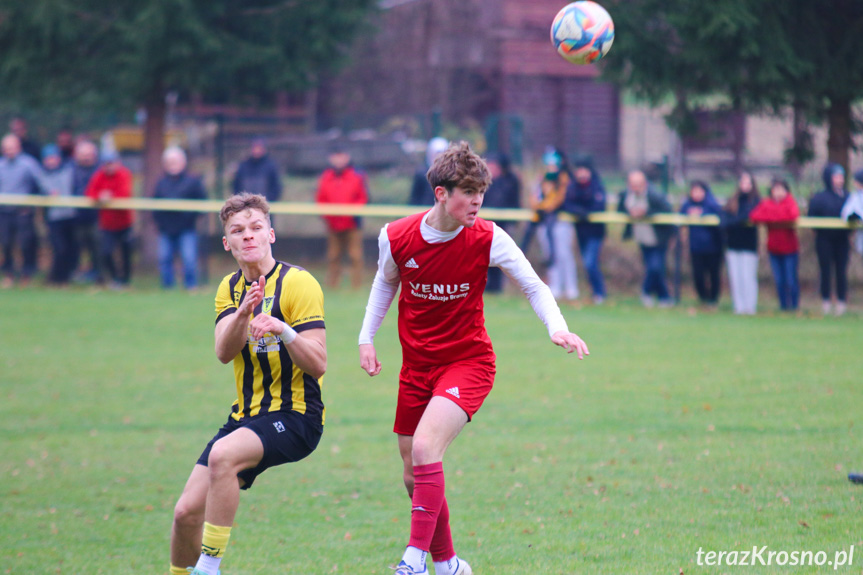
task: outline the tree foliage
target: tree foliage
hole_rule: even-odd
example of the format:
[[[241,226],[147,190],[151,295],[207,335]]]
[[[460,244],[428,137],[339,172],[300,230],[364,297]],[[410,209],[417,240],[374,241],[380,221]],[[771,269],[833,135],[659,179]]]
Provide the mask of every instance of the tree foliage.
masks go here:
[[[248,2],[237,0],[75,0],[1,0],[0,5],[0,79],[6,93],[28,104],[49,104],[96,94],[108,104],[139,104],[147,98],[164,96],[165,90],[213,92],[227,96],[239,93],[270,94],[278,90],[301,89],[313,82],[315,71],[340,63],[372,4],[372,0],[317,0],[313,2],[290,0]]]
[[[374,5],[373,0],[116,0],[0,0],[0,99],[30,107],[73,106],[98,106],[104,109],[130,110],[143,105],[150,114],[163,114],[165,97],[170,91],[180,94],[201,93],[207,101],[229,101],[241,95],[269,96],[280,90],[297,90],[312,86],[319,71],[336,66],[346,58],[352,39],[364,25],[365,18]]]
[[[863,49],[863,3],[856,0],[785,0],[778,2],[770,0],[607,0],[606,4],[616,23],[615,44],[605,69],[606,75],[653,104],[674,99],[676,127],[685,131],[685,122],[692,104],[709,97],[724,97],[730,107],[747,111],[778,110],[792,106],[802,110],[814,121],[828,120],[830,128],[829,157],[846,165],[852,130],[851,103],[863,93],[863,66],[859,63]]]

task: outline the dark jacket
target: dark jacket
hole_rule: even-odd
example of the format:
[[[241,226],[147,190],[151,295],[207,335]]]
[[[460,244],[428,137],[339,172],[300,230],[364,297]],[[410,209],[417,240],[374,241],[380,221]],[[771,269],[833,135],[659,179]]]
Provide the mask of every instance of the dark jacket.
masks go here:
[[[720,219],[722,229],[725,235],[728,250],[758,252],[758,227],[748,224],[751,212],[759,202],[748,194],[744,194],[739,197],[738,209],[735,215],[723,209]]]
[[[249,157],[240,164],[234,178],[233,185],[233,194],[245,192],[262,195],[269,201],[276,201],[281,197],[282,185],[278,169],[267,154],[259,158]]]
[[[828,163],[822,174],[825,188],[814,195],[809,202],[808,216],[813,217],[840,218],[843,207],[848,197],[846,190],[840,190],[841,194],[832,189],[831,175],[836,166]],[[824,241],[837,242],[848,241],[850,230],[846,229],[821,229],[815,228],[816,241]]]
[[[428,181],[426,175],[429,168],[418,169],[414,174],[408,203],[411,205],[431,207],[435,202],[435,198],[433,189]]]
[[[700,254],[713,254],[722,252],[722,235],[719,226],[695,225],[689,225],[689,248],[691,253]],[[704,185],[705,196],[702,201],[696,202],[689,198],[685,200],[680,209],[680,213],[686,215],[691,208],[700,208],[703,215],[713,215],[720,216],[721,208],[708,186]]]
[[[84,197],[88,185],[93,176],[99,168],[98,162],[92,166],[81,166],[75,162],[73,170],[73,179],[72,196]],[[76,221],[81,225],[95,225],[98,218],[98,210],[94,208],[80,208],[76,210]]]
[[[663,194],[657,191],[651,185],[647,192],[647,199],[648,203],[647,216],[672,212],[671,204]],[[659,243],[659,247],[666,248],[669,241],[676,235],[676,227],[671,224],[654,224],[654,229]],[[624,214],[628,213],[625,206],[628,190],[624,190],[619,194],[619,198],[617,211]],[[631,239],[633,235],[632,224],[627,224],[624,229],[623,236],[624,240]]]
[[[184,200],[204,200],[208,198],[200,177],[190,175],[185,171],[175,176],[165,174],[157,183],[153,197],[159,199]],[[197,218],[201,215],[197,212],[179,211],[154,211],[153,216],[160,233],[173,236],[195,229]]]
[[[606,211],[606,191],[598,173],[591,167],[591,179],[587,185],[581,185],[573,178],[567,189],[563,210],[570,213],[579,218],[575,225],[578,242],[583,245],[585,241],[595,238],[604,239],[606,232],[606,225],[602,223],[594,223],[586,221],[586,217],[591,213],[602,212]]]
[[[518,177],[512,172],[505,172],[499,177],[493,180],[485,194],[483,203],[483,207],[494,208],[520,208],[520,200],[521,184]]]

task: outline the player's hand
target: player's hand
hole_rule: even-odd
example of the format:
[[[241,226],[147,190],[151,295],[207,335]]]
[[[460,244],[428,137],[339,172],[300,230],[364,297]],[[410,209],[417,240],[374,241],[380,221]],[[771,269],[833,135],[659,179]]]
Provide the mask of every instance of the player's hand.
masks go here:
[[[265,290],[266,280],[263,274],[258,281],[252,283],[238,309],[239,313],[247,315],[251,314],[257,306],[263,299]]]
[[[639,219],[646,217],[648,211],[644,208],[629,208],[629,214],[632,218]]]
[[[281,334],[284,329],[284,322],[281,321],[268,314],[259,314],[254,317],[250,323],[251,334],[254,339],[261,339],[266,333],[271,333],[275,335]]]
[[[589,355],[589,351],[585,342],[579,337],[576,334],[561,330],[553,334],[551,338],[552,342],[559,346],[564,348],[569,353],[577,352],[578,358],[582,360],[585,355]]]
[[[360,363],[361,368],[365,370],[369,376],[374,376],[380,373],[382,367],[380,361],[378,361],[375,348],[373,344],[363,344],[359,345]]]

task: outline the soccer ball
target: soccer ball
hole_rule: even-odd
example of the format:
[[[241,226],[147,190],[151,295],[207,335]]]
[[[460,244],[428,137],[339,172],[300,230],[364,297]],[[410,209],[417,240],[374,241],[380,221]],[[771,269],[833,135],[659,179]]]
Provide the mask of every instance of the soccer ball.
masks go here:
[[[569,4],[560,10],[554,19],[551,28],[551,41],[560,55],[571,63],[580,64],[590,64],[602,58],[609,51],[614,39],[614,24],[609,14],[603,7],[596,3],[588,0],[583,0]]]

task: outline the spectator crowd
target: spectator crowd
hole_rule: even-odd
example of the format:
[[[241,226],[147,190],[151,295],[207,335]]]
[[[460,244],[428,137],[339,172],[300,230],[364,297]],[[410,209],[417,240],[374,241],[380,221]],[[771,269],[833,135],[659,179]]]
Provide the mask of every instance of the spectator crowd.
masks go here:
[[[668,284],[668,249],[675,239],[688,247],[692,281],[699,302],[707,308],[717,307],[722,289],[722,269],[725,265],[734,313],[748,315],[756,313],[758,298],[759,233],[766,230],[766,248],[780,309],[794,311],[800,306],[799,258],[801,241],[795,223],[802,213],[786,179],[774,178],[762,192],[752,172],[741,173],[734,192],[723,204],[705,181],[694,180],[677,211],[666,196],[651,185],[643,171],[630,171],[616,201],[617,212],[630,216],[622,237],[636,242],[644,265],[639,297],[646,307],[675,305]],[[111,199],[132,197],[133,177],[114,149],[100,149],[92,142],[63,129],[52,144],[40,146],[29,137],[26,121],[16,117],[2,141],[0,164],[0,195],[34,194],[61,197],[88,197],[95,203],[89,208],[52,206],[43,211],[52,260],[46,272],[47,283],[60,286],[75,282],[105,284],[120,290],[131,284],[135,211],[101,206]],[[606,224],[589,220],[589,215],[607,211],[610,200],[598,170],[586,159],[570,163],[561,150],[549,147],[543,156],[544,174],[526,196],[534,215],[520,239],[524,252],[537,239],[550,289],[559,300],[576,300],[579,296],[577,249],[595,305],[603,304],[608,296],[601,255],[607,234]],[[175,264],[179,262],[183,287],[192,291],[198,286],[198,211],[154,211],[153,217],[158,233],[158,265],[162,287],[175,287]],[[819,295],[824,313],[845,314],[848,300],[848,267],[852,249],[863,255],[863,232],[843,227],[824,227],[814,231],[814,247],[819,269]],[[0,204],[0,246],[2,250],[2,288],[30,282],[38,268],[39,238],[35,207]],[[363,239],[361,218],[348,215],[323,216],[327,234],[327,285],[340,286],[343,259],[347,259],[351,287],[358,288],[362,282]],[[809,217],[863,220],[863,169],[855,173],[850,193],[843,167],[830,163],[823,170],[823,188],[808,201]],[[317,203],[367,205],[369,197],[366,175],[353,165],[349,149],[336,143],[329,151],[327,168],[317,181]],[[252,191],[276,202],[282,195],[282,179],[263,139],[255,139],[233,178],[232,192]],[[208,198],[202,179],[189,171],[185,152],[172,145],[162,155],[163,173],[155,187],[154,199],[201,200]],[[491,153],[485,157],[494,178],[483,203],[488,208],[521,208],[521,181],[505,154]],[[433,138],[427,145],[426,165],[416,171],[408,197],[409,204],[430,207],[435,196],[424,176],[427,168],[449,143],[442,138]],[[654,222],[652,216],[675,213],[694,218],[683,226]],[[502,292],[505,282],[499,269],[489,271],[487,292]],[[512,235],[517,231],[510,220],[495,223]],[[697,218],[714,215],[720,225],[707,225]]]

